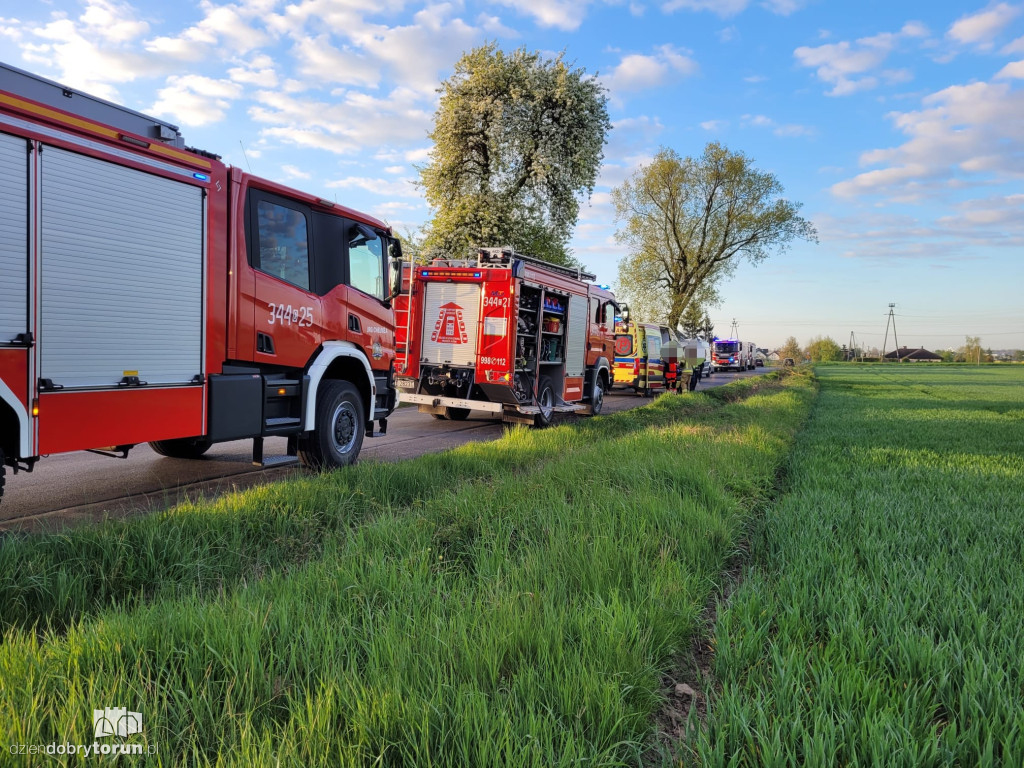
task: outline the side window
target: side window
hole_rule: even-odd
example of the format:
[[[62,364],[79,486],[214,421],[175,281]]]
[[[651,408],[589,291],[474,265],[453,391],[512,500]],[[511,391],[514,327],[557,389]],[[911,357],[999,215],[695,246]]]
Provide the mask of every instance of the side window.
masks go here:
[[[590,308],[591,322],[601,323],[600,301],[595,297],[591,297],[590,302]]]
[[[256,230],[259,261],[257,268],[266,273],[284,280],[305,290],[309,290],[310,282],[308,221],[304,212],[266,199],[258,199],[257,204],[257,217]]]
[[[661,346],[661,336],[651,332],[647,334],[648,348],[647,354],[649,358],[654,359],[660,358]]]
[[[615,319],[615,307],[610,301],[604,305],[604,319],[603,323],[611,329],[614,325]]]
[[[348,249],[349,271],[349,285],[382,301],[385,297],[384,246],[381,237],[363,224],[351,224],[349,231]]]

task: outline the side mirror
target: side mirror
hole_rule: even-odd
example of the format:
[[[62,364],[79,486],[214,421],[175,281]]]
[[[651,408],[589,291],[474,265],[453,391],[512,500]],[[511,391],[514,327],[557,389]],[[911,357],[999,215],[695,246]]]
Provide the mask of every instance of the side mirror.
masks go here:
[[[404,264],[401,258],[393,258],[390,265],[392,281],[391,286],[391,292],[386,301],[389,303],[401,293],[402,285],[402,276]],[[399,254],[401,249],[398,248]]]
[[[389,256],[394,260],[401,260],[403,256],[401,242],[398,238],[390,238],[389,245]]]
[[[628,323],[630,318],[630,310],[628,305],[622,304],[620,307],[620,316],[624,323]]]

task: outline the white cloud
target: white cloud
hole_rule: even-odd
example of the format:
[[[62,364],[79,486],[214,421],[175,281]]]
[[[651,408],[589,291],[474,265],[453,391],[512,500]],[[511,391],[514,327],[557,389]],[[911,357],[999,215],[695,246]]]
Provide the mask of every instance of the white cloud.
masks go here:
[[[860,159],[863,166],[886,166],[868,171],[832,186],[835,195],[848,198],[863,195],[882,195],[894,200],[910,202],[941,195],[947,191],[1024,176],[1024,133],[1021,122],[1024,111],[1024,90],[1014,90],[1009,82],[990,83],[979,82],[949,87],[923,98],[921,110],[889,114],[895,127],[909,138],[899,147],[866,151]]]
[[[728,126],[728,122],[721,120],[711,120],[702,122],[699,124],[701,128],[707,131],[717,132]]]
[[[148,109],[158,115],[165,115],[177,122],[191,126],[199,126],[219,121],[223,119],[232,101],[242,96],[243,90],[239,84],[228,80],[220,80],[194,75],[168,78],[168,85],[157,92],[157,101]]]
[[[307,180],[313,177],[311,173],[304,171],[293,165],[286,164],[281,166],[282,171],[286,177],[290,178]]]
[[[540,26],[547,27],[553,27],[567,31],[572,31],[578,29],[586,13],[590,0],[496,0],[501,4],[533,17]]]
[[[161,36],[146,42],[146,49],[154,53],[184,61],[200,61],[211,56],[224,57],[225,53],[235,55],[242,54],[265,45],[271,38],[256,24],[263,21],[263,14],[274,6],[271,0],[250,0],[239,4],[217,5],[210,0],[203,0],[201,7],[205,14],[203,20],[174,36]]]
[[[697,71],[698,65],[690,56],[690,51],[678,49],[671,45],[660,45],[652,55],[632,54],[625,55],[609,74],[601,77],[602,82],[606,85],[613,96],[634,92],[663,85],[670,80],[693,74]]]
[[[375,148],[409,144],[423,140],[431,124],[431,114],[420,107],[418,95],[407,89],[397,89],[384,96],[378,97],[356,91],[340,92],[332,102],[274,91],[261,91],[256,94],[257,103],[248,110],[253,121],[264,124],[263,134],[278,141],[304,147],[315,147],[339,154],[372,153]]]
[[[1011,55],[1024,53],[1024,36],[1017,38],[1002,48],[1000,53]]]
[[[768,77],[761,75],[751,75],[743,78],[745,82],[754,84],[763,82],[767,81]]]
[[[297,37],[292,50],[298,72],[308,78],[310,82],[335,83],[376,88],[380,82],[381,72],[378,60],[361,50],[346,46],[340,48],[333,45],[326,34],[316,37]]]
[[[737,27],[733,26],[722,28],[717,34],[718,38],[720,42],[727,43],[737,39],[739,35]]]
[[[390,197],[423,198],[423,192],[416,184],[416,180],[411,177],[407,177],[395,180],[389,180],[366,177],[345,177],[345,178],[327,182],[325,186],[329,188],[360,189],[380,195]]]
[[[670,13],[678,10],[699,11],[710,11],[724,18],[736,15],[743,11],[747,6],[750,0],[669,0],[661,5],[663,12]]]
[[[21,42],[21,53],[26,62],[38,67],[39,71],[69,86],[109,100],[117,100],[119,96],[116,85],[130,82],[140,77],[159,76],[171,72],[173,68],[165,62],[155,61],[132,50],[131,45],[148,32],[149,24],[139,19],[131,6],[104,0],[88,0],[80,16],[74,20],[62,12],[53,12],[47,24],[22,23],[15,19],[5,19],[4,36]]]
[[[750,5],[750,0],[668,0],[660,5],[664,13],[671,13],[678,10],[695,11],[709,11],[723,18],[734,16],[744,11]],[[787,16],[799,9],[805,4],[806,0],[763,0],[759,4],[764,8],[777,15]]]
[[[742,121],[744,125],[748,126],[771,129],[776,136],[783,137],[803,137],[812,136],[816,134],[815,128],[798,124],[780,124],[771,118],[763,115],[753,115],[747,114],[742,116]]]
[[[995,76],[998,79],[1005,79],[1009,78],[1020,79],[1024,79],[1024,60],[1012,62],[1005,65]]]
[[[904,38],[918,38],[927,34],[927,30],[917,22],[907,22],[898,33],[881,33],[873,36],[861,38],[852,43],[847,40],[815,47],[803,46],[796,48],[793,55],[802,66],[815,68],[818,79],[833,86],[827,95],[841,96],[876,87],[880,78],[866,73],[879,68]],[[888,82],[905,82],[913,77],[908,70],[886,70],[882,77]]]
[[[1006,29],[1010,22],[1021,13],[1021,8],[1004,3],[1000,3],[978,13],[963,16],[951,25],[946,36],[964,45],[973,45],[985,50],[991,49],[997,36]]]

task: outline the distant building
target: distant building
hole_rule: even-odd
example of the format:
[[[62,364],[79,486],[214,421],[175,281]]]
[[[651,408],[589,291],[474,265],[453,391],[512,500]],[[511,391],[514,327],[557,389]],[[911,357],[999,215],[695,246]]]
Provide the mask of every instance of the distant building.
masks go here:
[[[942,357],[936,354],[923,348],[912,349],[904,346],[885,354],[884,360],[895,360],[913,362],[942,362]]]

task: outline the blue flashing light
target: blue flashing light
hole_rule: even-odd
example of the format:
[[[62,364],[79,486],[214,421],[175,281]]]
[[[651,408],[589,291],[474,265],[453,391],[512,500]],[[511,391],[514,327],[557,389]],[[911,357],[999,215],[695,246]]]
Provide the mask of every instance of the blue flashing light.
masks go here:
[[[425,269],[421,271],[421,277],[428,277],[429,275],[429,271]]]
[[[205,174],[199,173],[198,172],[192,174],[195,179],[206,182],[210,181],[210,176]]]
[[[474,278],[480,278],[482,275],[482,273],[480,272],[475,272],[473,275]]]

